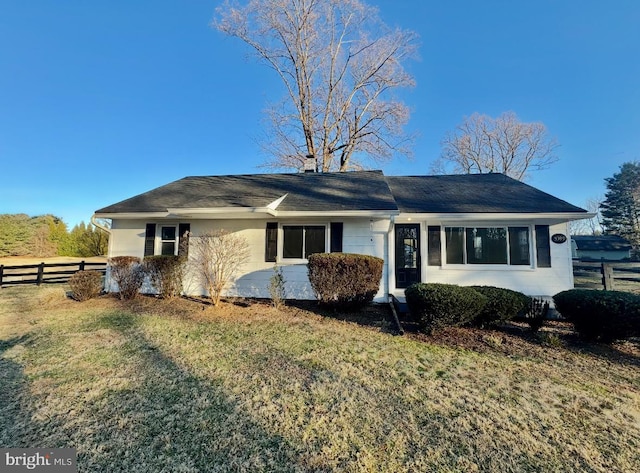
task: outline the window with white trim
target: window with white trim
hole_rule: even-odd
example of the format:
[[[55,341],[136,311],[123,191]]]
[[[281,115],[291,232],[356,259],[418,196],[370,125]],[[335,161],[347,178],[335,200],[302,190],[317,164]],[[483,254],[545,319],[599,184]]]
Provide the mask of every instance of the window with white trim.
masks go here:
[[[162,226],[160,234],[161,241],[160,242],[160,255],[175,255],[177,247],[177,232],[175,226]]]
[[[282,225],[283,235],[283,252],[282,257],[285,259],[306,259],[310,254],[319,253],[324,253],[326,250],[326,226],[322,225]]]
[[[518,265],[522,266],[531,265],[531,235],[530,228],[526,226],[497,226],[493,227],[444,227],[446,264],[463,264],[476,265],[480,264],[493,265]]]
[[[188,249],[188,238],[190,230],[190,223],[184,223],[165,225],[161,224],[147,223],[145,230],[144,256],[161,255],[187,255]]]

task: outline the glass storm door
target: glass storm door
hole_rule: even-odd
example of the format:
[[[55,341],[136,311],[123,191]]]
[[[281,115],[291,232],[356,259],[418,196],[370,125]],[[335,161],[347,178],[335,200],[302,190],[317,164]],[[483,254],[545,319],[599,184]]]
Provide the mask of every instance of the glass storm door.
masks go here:
[[[420,226],[417,224],[395,224],[395,264],[396,288],[407,288],[412,284],[420,281]]]

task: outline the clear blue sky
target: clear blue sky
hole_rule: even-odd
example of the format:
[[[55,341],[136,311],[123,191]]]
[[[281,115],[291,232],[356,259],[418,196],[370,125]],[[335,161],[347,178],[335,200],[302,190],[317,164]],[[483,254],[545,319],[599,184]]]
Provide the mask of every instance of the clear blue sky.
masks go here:
[[[273,72],[248,57],[245,45],[214,30],[208,25],[219,2],[206,0],[63,0],[0,0],[0,213],[56,214],[71,226],[90,217],[94,210],[185,176],[265,172],[257,166],[265,161],[256,142],[266,102],[280,98],[283,92]],[[414,109],[409,129],[419,133],[413,162],[402,158],[382,167],[386,174],[424,174],[440,152],[441,137],[474,111],[495,116],[510,109],[524,121],[542,121],[561,144],[558,164],[535,175],[529,183],[580,206],[588,198],[605,192],[604,178],[611,176],[623,162],[640,160],[640,0],[537,0],[533,1],[493,0],[371,0],[387,23],[414,30],[420,35],[420,59],[408,65],[418,85],[401,96]]]

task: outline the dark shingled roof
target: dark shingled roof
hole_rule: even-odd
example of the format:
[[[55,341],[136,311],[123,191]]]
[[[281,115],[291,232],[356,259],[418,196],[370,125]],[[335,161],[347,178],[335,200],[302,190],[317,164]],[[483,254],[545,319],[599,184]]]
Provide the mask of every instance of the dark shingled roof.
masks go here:
[[[499,173],[452,175],[438,176],[386,176],[400,211],[410,213],[543,213],[587,212],[582,209],[521,182]]]
[[[264,174],[219,176],[186,177],[155,189],[101,209],[95,213],[163,212],[170,208],[210,208],[223,207],[256,208],[264,207],[285,194],[289,194],[278,207],[278,211],[304,211],[381,210],[396,211],[397,207],[382,171],[360,171],[362,172],[328,173]]]
[[[575,241],[577,249],[583,251],[628,251],[632,249],[632,245],[628,241],[621,237],[616,235],[601,235],[597,236],[579,235],[574,235],[570,237]]]
[[[286,194],[288,195],[277,208],[278,211],[397,211],[413,213],[586,213],[586,211],[523,183],[501,174],[484,174],[437,176],[384,176],[381,171],[360,171],[356,172],[334,173],[259,174],[247,175],[187,177],[101,209],[95,213],[165,212],[170,208],[263,208]]]

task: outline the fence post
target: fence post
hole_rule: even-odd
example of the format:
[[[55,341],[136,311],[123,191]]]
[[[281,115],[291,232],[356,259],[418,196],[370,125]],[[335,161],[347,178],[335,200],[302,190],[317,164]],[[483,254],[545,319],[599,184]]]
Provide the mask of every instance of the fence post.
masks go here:
[[[36,283],[39,287],[41,284],[43,279],[44,267],[45,262],[41,262],[39,266],[38,267],[38,271]]]
[[[4,265],[0,265],[0,288],[2,288],[3,277]]]
[[[84,271],[85,267],[85,262],[84,260],[79,263],[79,271]]]
[[[601,267],[602,281],[604,290],[614,290],[614,281],[613,268],[611,264],[601,263]]]

